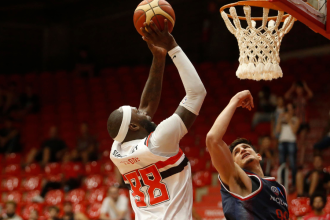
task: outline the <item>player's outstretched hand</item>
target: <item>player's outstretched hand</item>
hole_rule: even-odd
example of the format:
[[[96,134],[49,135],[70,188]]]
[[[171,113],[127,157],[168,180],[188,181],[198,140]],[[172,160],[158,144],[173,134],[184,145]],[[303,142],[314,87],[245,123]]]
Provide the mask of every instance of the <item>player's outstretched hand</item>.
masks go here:
[[[245,108],[249,110],[252,110],[250,109],[254,108],[253,98],[249,90],[245,90],[236,94],[231,100],[231,102],[235,102],[236,106],[239,107]]]
[[[160,31],[154,22],[152,21],[151,20],[149,24],[145,23],[144,22],[144,27],[141,27],[141,31],[143,32],[144,36],[142,37],[146,42],[158,47],[164,48],[166,51],[170,51],[172,49],[177,46],[177,44],[174,38],[168,31],[168,22],[165,18],[164,30]]]
[[[167,50],[161,47],[156,46],[151,43],[147,42],[148,47],[152,53],[154,57],[166,57],[167,51]]]

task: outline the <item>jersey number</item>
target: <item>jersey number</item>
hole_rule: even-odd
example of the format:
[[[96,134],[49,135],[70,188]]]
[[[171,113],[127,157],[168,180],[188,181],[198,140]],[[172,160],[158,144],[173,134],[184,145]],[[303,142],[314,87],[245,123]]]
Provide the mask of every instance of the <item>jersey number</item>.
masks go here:
[[[124,175],[130,183],[132,194],[135,200],[137,207],[147,207],[146,199],[147,195],[150,205],[156,205],[165,201],[169,200],[169,196],[166,184],[162,182],[162,178],[156,166],[152,165],[145,168],[140,169]],[[144,184],[147,188],[146,193],[142,191],[141,192],[142,184],[139,179],[139,175],[140,176]]]
[[[285,220],[289,220],[289,216],[287,211],[286,210],[283,214],[282,210],[278,209],[277,208],[276,212],[278,219]]]

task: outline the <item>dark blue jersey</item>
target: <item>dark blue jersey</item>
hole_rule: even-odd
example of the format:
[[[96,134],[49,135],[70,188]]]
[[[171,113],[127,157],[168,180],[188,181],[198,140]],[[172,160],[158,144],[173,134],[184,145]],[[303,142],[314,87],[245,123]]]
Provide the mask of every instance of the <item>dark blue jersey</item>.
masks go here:
[[[280,184],[272,177],[265,178],[261,178],[257,175],[251,172],[244,170],[256,187],[250,195],[243,197],[234,193],[230,192],[226,186],[222,182],[220,178],[219,179],[221,183],[221,190],[223,210],[225,216],[227,220],[269,220],[273,219],[280,220],[289,220],[289,214],[287,201],[286,196],[285,188]]]

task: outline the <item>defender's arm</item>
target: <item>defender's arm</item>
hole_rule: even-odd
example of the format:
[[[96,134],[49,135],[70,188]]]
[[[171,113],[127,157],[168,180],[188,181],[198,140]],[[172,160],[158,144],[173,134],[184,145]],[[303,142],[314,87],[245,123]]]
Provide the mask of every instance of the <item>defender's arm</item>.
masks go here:
[[[225,109],[221,113],[216,120],[210,131],[208,132],[206,140],[206,145],[210,153],[212,162],[214,166],[218,171],[222,181],[229,187],[231,192],[238,193],[242,192],[241,187],[242,183],[250,192],[252,189],[252,184],[249,178],[245,173],[234,161],[231,153],[227,145],[223,140],[223,137],[227,129],[232,117],[236,110],[236,108],[241,106],[250,110],[253,106],[253,100],[251,95],[249,91],[244,91],[235,95]]]

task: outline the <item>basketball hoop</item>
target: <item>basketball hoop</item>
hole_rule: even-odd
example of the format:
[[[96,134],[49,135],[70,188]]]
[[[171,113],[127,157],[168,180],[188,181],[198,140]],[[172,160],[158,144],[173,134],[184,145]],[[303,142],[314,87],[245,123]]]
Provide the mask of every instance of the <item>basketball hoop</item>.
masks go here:
[[[264,80],[269,80],[276,79],[283,76],[281,68],[279,65],[280,61],[279,54],[280,45],[283,38],[291,29],[295,21],[295,18],[288,14],[284,15],[284,11],[265,1],[245,1],[243,2],[238,2],[223,6],[220,10],[221,15],[224,20],[227,27],[232,34],[234,34],[237,39],[240,53],[239,62],[239,66],[236,72],[237,77],[241,79]],[[258,7],[263,7],[263,17],[251,17],[251,6]],[[243,6],[245,17],[238,17],[236,11],[235,6]],[[269,9],[278,10],[278,15],[274,17],[268,17]],[[246,20],[248,25],[244,30],[241,26],[240,20]],[[256,21],[261,20],[263,24],[259,27],[256,27]],[[230,14],[227,14],[224,10],[229,7]],[[281,28],[278,27],[282,21],[283,23]],[[230,18],[233,20],[234,26],[229,19]]]

